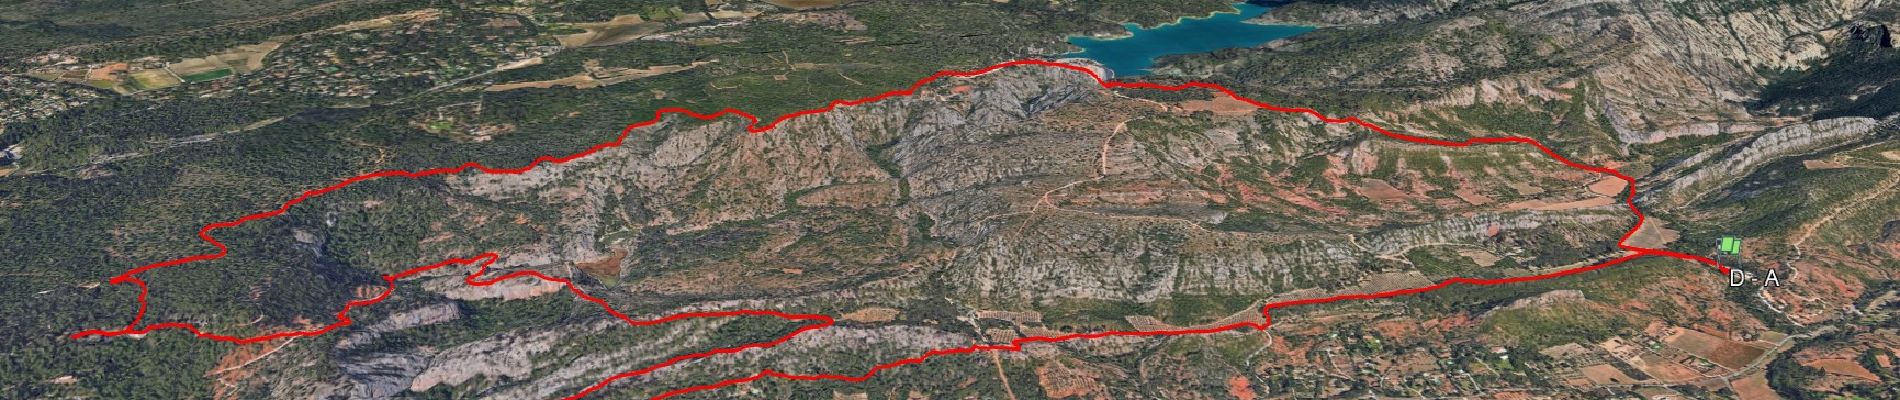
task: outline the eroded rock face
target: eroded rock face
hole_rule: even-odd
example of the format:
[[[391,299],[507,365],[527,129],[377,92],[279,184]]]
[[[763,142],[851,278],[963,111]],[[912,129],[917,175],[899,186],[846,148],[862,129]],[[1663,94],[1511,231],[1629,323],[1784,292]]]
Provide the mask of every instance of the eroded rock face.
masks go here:
[[[536,297],[562,291],[564,286],[558,283],[534,279],[516,279],[504,280],[485,286],[476,286],[468,285],[461,275],[429,279],[423,284],[425,288],[439,293],[448,298],[458,300],[472,300],[491,299],[514,300]]]
[[[348,350],[378,338],[381,334],[452,321],[462,318],[461,308],[456,303],[438,303],[400,312],[391,315],[382,320],[351,333],[335,345],[338,350]]]
[[[1357,128],[1298,114],[1258,111],[1184,92],[1189,100],[1157,101],[1105,89],[1084,74],[1055,68],[1023,67],[928,85],[917,94],[789,120],[770,132],[749,135],[734,117],[706,122],[674,117],[634,132],[639,141],[519,175],[460,175],[446,178],[441,200],[467,213],[472,227],[442,225],[426,256],[461,257],[493,226],[528,227],[528,241],[489,249],[502,255],[483,277],[527,270],[576,281],[587,292],[638,313],[740,308],[809,311],[832,315],[873,305],[897,310],[889,321],[811,331],[769,351],[746,352],[665,368],[632,381],[685,381],[741,370],[790,365],[822,371],[863,369],[865,359],[901,359],[926,351],[1024,335],[1108,329],[1100,323],[1050,319],[1001,329],[961,319],[966,310],[1028,310],[1069,301],[1150,304],[1191,296],[1298,298],[1431,284],[1401,260],[1410,249],[1433,246],[1484,247],[1548,237],[1604,245],[1633,222],[1613,201],[1564,209],[1515,209],[1484,197],[1555,203],[1606,196],[1587,188],[1602,177],[1572,171],[1527,148],[1450,149],[1399,143]],[[476,340],[389,349],[367,346],[390,333],[453,321],[481,312],[438,301],[500,303],[566,299],[563,285],[529,277],[470,287],[464,279],[475,265],[427,271],[402,282],[440,298],[356,328],[334,347],[346,372],[335,380],[339,392],[368,398],[446,387],[491,398],[546,398],[571,393],[606,376],[716,345],[724,319],[631,328],[617,319],[563,320],[553,326],[506,330]],[[1148,338],[1111,338],[1059,347],[1093,355],[1133,355],[1149,343]],[[842,347],[863,353],[844,361],[809,365]],[[1565,247],[1560,264],[1601,256]],[[1509,90],[1472,91],[1473,98],[1510,99]],[[1223,318],[1242,309],[1205,310]],[[1031,353],[1056,354],[1053,345]]]
[[[1863,22],[1852,25],[1847,28],[1847,39],[1850,40],[1870,44],[1884,48],[1894,48],[1893,34],[1887,25],[1878,23],[1867,23]]]
[[[1692,201],[1712,189],[1725,185],[1748,175],[1767,163],[1781,158],[1865,139],[1877,133],[1877,120],[1856,117],[1823,120],[1793,125],[1767,132],[1735,148],[1715,148],[1689,157],[1661,176],[1669,178],[1668,183],[1655,189],[1655,197],[1672,205]],[[1671,173],[1682,174],[1673,177]]]
[[[1349,286],[1379,257],[1416,245],[1476,242],[1503,231],[1530,231],[1552,222],[1614,223],[1615,217],[1557,212],[1502,214],[1450,198],[1428,198],[1434,187],[1413,171],[1385,186],[1398,197],[1390,218],[1353,215],[1337,203],[1359,196],[1340,187],[1316,195],[1305,177],[1266,169],[1327,157],[1384,151],[1431,152],[1432,147],[1367,148],[1365,131],[1296,114],[1259,111],[1194,111],[1208,105],[1130,99],[1101,87],[1084,74],[1055,68],[1019,67],[981,77],[938,82],[918,94],[785,121],[770,133],[744,134],[734,118],[702,123],[676,118],[633,133],[651,145],[629,145],[518,175],[463,175],[448,180],[458,192],[500,202],[531,202],[551,206],[560,216],[535,253],[560,263],[597,261],[614,252],[628,253],[620,267],[635,291],[698,296],[879,273],[934,240],[955,250],[931,262],[966,301],[1016,303],[1058,298],[1152,302],[1179,294],[1259,294],[1316,286]],[[1210,231],[1231,212],[1221,208],[1260,208],[1312,225],[1299,234]],[[837,249],[801,254],[796,244],[867,227],[891,238],[869,244],[864,256],[840,258]],[[554,290],[549,284],[523,280],[489,288],[467,288],[444,276],[431,287],[457,298],[495,297],[497,291],[528,290],[515,298]],[[1481,216],[1452,223],[1360,232],[1382,220],[1430,223],[1443,207],[1468,208]],[[811,219],[791,208],[815,203],[862,217],[842,226]],[[647,255],[679,251],[683,245],[697,246],[696,253],[730,252],[716,260],[655,259]],[[1368,153],[1365,167],[1326,178],[1343,185],[1371,175],[1378,160]],[[1509,168],[1563,174],[1561,165],[1538,161]],[[1504,181],[1454,174],[1450,177],[1476,185],[1503,185]],[[759,228],[732,228],[739,221],[772,221]],[[1361,244],[1348,235],[1366,235]]]
[[[408,390],[422,392],[441,384],[453,386],[478,377],[486,377],[492,379],[521,379],[530,376],[534,367],[531,356],[551,350],[562,334],[557,332],[540,331],[536,332],[512,332],[487,340],[446,348],[431,358],[409,382]]]
[[[709,123],[690,122],[676,116],[659,125],[634,132],[636,137],[664,137],[651,146],[633,145],[611,148],[590,157],[559,165],[549,165],[521,175],[465,175],[450,180],[462,192],[495,200],[546,202],[560,207],[562,235],[552,249],[559,260],[597,259],[606,252],[594,244],[611,230],[658,228],[669,233],[701,231],[722,223],[763,219],[785,211],[787,195],[839,185],[876,183],[891,184],[897,181],[866,148],[890,145],[889,157],[902,167],[920,168],[906,160],[953,145],[981,131],[1019,123],[1034,114],[1096,94],[1088,77],[1069,71],[1024,68],[998,72],[1013,79],[980,79],[981,84],[992,86],[943,104],[942,94],[893,99],[787,121],[765,134],[741,134],[742,120],[727,118]],[[1022,157],[1024,165],[963,169],[954,182],[927,177],[911,178],[912,197],[930,197],[945,187],[995,181],[1005,174],[1028,172],[1036,157]],[[833,198],[832,204],[853,204],[867,199]],[[868,194],[874,204],[893,193]]]
[[[1295,74],[1292,79],[1335,79],[1360,88],[1396,90],[1416,88],[1415,82],[1442,82],[1431,89],[1443,97],[1412,106],[1410,112],[1427,112],[1474,105],[1500,105],[1524,109],[1541,109],[1539,102],[1570,96],[1552,91],[1573,91],[1591,108],[1589,118],[1601,118],[1623,144],[1652,144],[1676,137],[1752,133],[1788,122],[1751,114],[1746,105],[1780,71],[1801,71],[1828,54],[1830,44],[1844,39],[1878,43],[1892,36],[1878,23],[1847,23],[1871,11],[1880,2],[1861,0],[1817,1],[1758,6],[1726,1],[1551,0],[1522,2],[1483,1],[1377,2],[1362,4],[1292,4],[1260,18],[1265,22],[1374,26],[1395,21],[1417,24],[1415,34],[1433,44],[1407,47],[1399,54],[1413,62],[1368,64],[1372,69],[1354,70],[1350,59],[1331,74]],[[1479,25],[1501,29],[1509,35],[1477,34]],[[1295,44],[1286,49],[1298,52],[1325,52]],[[1460,82],[1475,72],[1484,76],[1475,82]],[[1520,65],[1545,65],[1549,68],[1514,68]],[[1197,72],[1201,67],[1190,65],[1183,69]]]
[[[1502,310],[1546,308],[1553,304],[1568,302],[1577,302],[1585,300],[1584,294],[1580,291],[1576,290],[1556,290],[1517,300],[1505,306],[1499,308],[1496,310]]]
[[[398,353],[374,353],[365,355],[344,357],[337,360],[342,372],[355,384],[347,396],[351,398],[391,398],[398,394],[412,389],[412,382],[424,369],[427,361],[425,357],[416,354]]]

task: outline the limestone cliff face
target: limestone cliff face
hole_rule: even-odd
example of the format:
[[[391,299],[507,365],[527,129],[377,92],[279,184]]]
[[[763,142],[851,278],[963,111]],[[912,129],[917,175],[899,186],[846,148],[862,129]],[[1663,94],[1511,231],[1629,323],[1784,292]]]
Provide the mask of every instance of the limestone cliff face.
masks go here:
[[[1661,174],[1669,183],[1654,188],[1652,198],[1671,205],[1678,205],[1695,200],[1717,188],[1723,187],[1753,172],[1769,162],[1830,147],[1867,139],[1879,133],[1877,121],[1870,118],[1837,118],[1793,125],[1771,131],[1732,147],[1715,148],[1693,155]]]
[[[1553,89],[1564,91],[1583,85],[1581,101],[1589,104],[1592,124],[1606,124],[1621,143],[1654,144],[1673,137],[1755,133],[1789,121],[1752,115],[1747,106],[1761,88],[1783,71],[1803,70],[1828,53],[1830,44],[1857,31],[1851,22],[1880,6],[1879,2],[1862,0],[1808,1],[1767,4],[1721,1],[1554,0],[1521,2],[1444,0],[1424,2],[1363,2],[1344,5],[1295,3],[1260,18],[1263,22],[1320,24],[1375,31],[1388,22],[1411,27],[1419,42],[1383,54],[1405,62],[1367,62],[1377,69],[1353,70],[1351,63],[1337,66],[1332,78],[1367,89],[1398,89],[1426,83],[1444,98],[1426,102],[1425,110],[1485,104],[1532,109],[1548,106],[1523,97],[1550,100]],[[1330,48],[1305,47],[1296,43],[1283,50],[1295,52],[1327,52]],[[1307,74],[1307,78],[1328,78],[1326,74]],[[1475,74],[1483,80],[1468,81]]]
[[[1673,136],[1715,134],[1725,126],[1716,122],[1752,120],[1743,104],[1765,83],[1772,71],[1805,68],[1809,62],[1826,54],[1823,40],[1837,24],[1861,10],[1864,1],[1810,2],[1788,6],[1772,6],[1754,10],[1734,10],[1735,5],[1724,2],[1689,3],[1686,10],[1661,2],[1629,2],[1625,11],[1559,25],[1571,29],[1558,37],[1587,37],[1589,32],[1607,26],[1625,26],[1631,41],[1637,44],[1621,57],[1607,59],[1590,73],[1605,87],[1604,100],[1618,111],[1609,115],[1621,140],[1627,143],[1655,143]],[[1541,10],[1555,15],[1563,10],[1587,8],[1582,3],[1571,8],[1557,7]]]
[[[808,333],[779,348],[665,368],[640,381],[695,382],[730,370],[791,365],[845,371],[931,349],[1063,329],[1101,329],[1100,322],[1034,313],[1058,304],[1163,304],[1187,298],[1287,298],[1429,283],[1447,272],[1425,276],[1403,259],[1414,249],[1449,246],[1511,258],[1527,268],[1549,267],[1606,256],[1571,246],[1576,242],[1606,249],[1632,220],[1590,183],[1599,179],[1552,162],[1528,147],[1450,148],[1409,144],[1298,114],[1259,111],[1240,102],[1185,91],[1183,100],[1159,101],[1101,87],[1084,74],[1054,68],[1018,67],[979,77],[936,82],[914,95],[788,120],[769,133],[747,134],[737,117],[701,122],[676,116],[635,131],[625,145],[518,175],[461,174],[421,188],[441,193],[312,204],[339,212],[384,212],[363,202],[440,201],[464,212],[465,225],[432,224],[420,257],[465,256],[476,245],[503,255],[488,276],[524,268],[573,279],[588,292],[642,316],[693,310],[752,308],[840,314],[869,307],[893,309],[895,323],[865,322]],[[481,311],[444,302],[512,303],[563,300],[568,293],[557,284],[523,278],[475,288],[462,281],[467,269],[449,268],[407,279],[395,302],[423,301],[363,324],[329,349],[339,372],[322,386],[285,382],[321,397],[376,398],[445,388],[491,398],[542,398],[567,394],[607,376],[689,350],[728,344],[712,333],[757,321],[709,320],[630,328],[614,318],[576,319],[414,346],[394,339],[481,319]],[[1072,350],[1096,354],[1127,354],[1142,342],[1131,339],[1076,345]],[[1023,311],[1012,328],[984,327],[968,314]],[[498,238],[495,226],[521,226],[536,234]],[[864,353],[835,362],[826,352],[847,347]],[[306,235],[313,240],[342,234],[314,225]],[[1216,317],[1245,312],[1239,308],[1195,310]],[[1154,316],[1128,315],[1128,321],[1158,324]],[[1554,250],[1503,250],[1542,244]]]
[[[1503,154],[1402,145],[1347,126],[1324,124],[1307,116],[1260,111],[1227,99],[1155,102],[1103,89],[1085,75],[1060,69],[1020,67],[981,77],[933,83],[916,96],[892,99],[786,121],[766,134],[744,134],[738,118],[697,122],[677,117],[634,131],[627,145],[520,175],[466,175],[448,179],[452,191],[494,202],[541,206],[559,218],[545,221],[552,234],[510,256],[508,265],[544,269],[569,263],[647,295],[733,297],[764,288],[809,290],[904,270],[936,270],[958,300],[982,304],[1024,304],[1056,299],[1155,302],[1181,295],[1259,295],[1314,287],[1347,287],[1384,266],[1379,260],[1425,245],[1480,245],[1504,236],[1556,229],[1577,234],[1586,241],[1613,241],[1623,219],[1606,200],[1571,209],[1488,206],[1488,196],[1572,202],[1587,177],[1521,149],[1507,148],[1521,163],[1452,168],[1455,158],[1478,160]],[[435,289],[459,298],[532,296],[554,288],[457,288],[446,276]],[[1266,228],[1220,229],[1235,214],[1280,219]],[[1547,176],[1546,188],[1525,187],[1519,175]],[[1298,163],[1333,167],[1296,174],[1287,168]],[[1580,222],[1612,227],[1577,233]],[[1405,162],[1443,163],[1419,172]],[[1447,212],[1474,217],[1443,222]]]
[[[1428,1],[1361,2],[1347,6],[1293,3],[1257,18],[1261,22],[1280,23],[1293,23],[1319,25],[1345,25],[1378,24],[1438,16],[1459,8],[1472,8],[1501,5],[1509,2],[1498,0],[1430,0]]]

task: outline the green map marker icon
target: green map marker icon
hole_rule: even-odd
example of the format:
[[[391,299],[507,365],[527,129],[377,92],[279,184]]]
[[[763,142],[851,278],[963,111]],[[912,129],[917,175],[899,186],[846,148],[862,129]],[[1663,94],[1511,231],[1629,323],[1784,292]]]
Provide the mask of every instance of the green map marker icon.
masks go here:
[[[1720,239],[1719,246],[1718,248],[1721,254],[1734,255],[1740,254],[1741,250],[1741,240],[1738,238],[1730,236],[1725,236]]]

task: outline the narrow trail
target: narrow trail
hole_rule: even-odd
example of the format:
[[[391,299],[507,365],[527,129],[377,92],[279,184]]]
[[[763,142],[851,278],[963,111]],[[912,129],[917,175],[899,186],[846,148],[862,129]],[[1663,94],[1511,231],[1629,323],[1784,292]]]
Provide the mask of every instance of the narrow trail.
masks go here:
[[[1106,80],[1088,67],[1027,58],[966,71],[940,71],[905,88],[858,99],[832,101],[823,107],[790,113],[765,122],[747,112],[729,108],[706,114],[682,108],[657,109],[650,119],[630,124],[614,139],[567,156],[541,156],[518,168],[494,168],[471,162],[459,166],[416,170],[386,170],[348,178],[329,186],[307,190],[273,210],[244,215],[236,219],[208,224],[200,229],[197,236],[219,249],[214,253],[199,254],[138,266],[108,280],[112,285],[133,284],[139,288],[138,309],[131,322],[119,329],[89,329],[69,335],[72,339],[144,334],[161,330],[183,330],[204,339],[241,344],[256,343],[278,339],[321,335],[353,323],[348,314],[355,309],[384,301],[393,293],[396,281],[428,271],[453,266],[476,266],[463,280],[470,286],[487,286],[511,279],[529,278],[561,284],[576,297],[599,305],[605,312],[632,326],[647,326],[698,318],[771,317],[807,324],[773,340],[680,355],[637,369],[615,374],[566,397],[577,400],[621,380],[641,376],[688,361],[780,345],[803,334],[832,326],[836,321],[828,315],[745,309],[674,314],[652,319],[635,319],[613,308],[604,300],[588,294],[569,280],[546,275],[534,270],[521,270],[493,277],[482,277],[500,255],[490,252],[467,258],[454,258],[384,276],[386,287],[377,297],[347,302],[334,323],[315,329],[243,337],[209,333],[185,322],[165,322],[143,325],[148,305],[149,287],[138,275],[160,269],[225,257],[229,249],[210,234],[214,231],[280,215],[307,200],[366,181],[394,177],[415,178],[477,171],[489,174],[521,174],[543,164],[561,164],[621,145],[635,129],[655,125],[667,114],[678,114],[705,121],[734,115],[747,120],[746,132],[762,134],[791,119],[886,99],[913,95],[926,85],[945,78],[978,76],[1006,68],[1025,66],[1060,68],[1088,75],[1104,88],[1176,91],[1204,88],[1265,110],[1311,116],[1325,123],[1355,125],[1397,140],[1455,148],[1497,144],[1530,145],[1565,166],[1615,177],[1627,182],[1624,202],[1638,221],[1618,239],[1618,246],[1630,254],[1594,264],[1538,275],[1493,279],[1450,278],[1430,286],[1369,293],[1350,294],[1268,303],[1260,308],[1264,322],[1244,322],[1205,328],[1147,331],[1110,331],[1014,339],[1009,344],[993,344],[931,350],[915,356],[882,363],[856,375],[828,374],[798,374],[766,369],[747,376],[669,390],[652,398],[661,399],[772,378],[794,381],[832,381],[859,382],[871,379],[882,371],[923,362],[934,357],[984,352],[1021,351],[1024,344],[1060,342],[1115,337],[1147,337],[1219,333],[1243,329],[1265,330],[1272,324],[1272,310],[1305,305],[1395,297],[1423,293],[1460,285],[1479,286],[1538,281],[1602,269],[1647,256],[1667,257],[1710,265],[1725,275],[1730,269],[1707,257],[1626,244],[1646,219],[1635,203],[1636,180],[1610,168],[1582,164],[1563,156],[1535,140],[1527,137],[1480,137],[1451,141],[1396,133],[1355,117],[1333,118],[1312,109],[1277,106],[1245,97],[1220,85],[1202,82],[1167,85],[1144,82]]]

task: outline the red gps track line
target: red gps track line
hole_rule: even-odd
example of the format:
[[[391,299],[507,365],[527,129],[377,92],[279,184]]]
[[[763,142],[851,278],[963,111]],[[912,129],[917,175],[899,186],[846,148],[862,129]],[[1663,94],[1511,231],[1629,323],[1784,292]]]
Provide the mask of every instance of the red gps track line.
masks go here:
[[[932,357],[992,351],[1019,351],[1026,343],[1051,343],[1108,337],[1138,337],[1206,334],[1247,328],[1264,330],[1270,327],[1273,309],[1342,301],[1378,299],[1429,292],[1458,285],[1483,286],[1543,280],[1607,268],[1646,256],[1668,257],[1710,265],[1726,275],[1729,268],[1708,257],[1630,245],[1626,243],[1647,220],[1635,203],[1636,180],[1614,169],[1575,162],[1530,137],[1477,137],[1454,141],[1396,133],[1356,117],[1333,118],[1309,108],[1283,107],[1248,98],[1217,84],[1200,82],[1166,85],[1147,82],[1106,80],[1089,67],[1027,58],[964,71],[940,71],[905,88],[863,98],[831,101],[822,107],[789,113],[763,123],[754,115],[731,107],[707,114],[681,108],[658,108],[649,119],[628,125],[615,139],[563,157],[543,155],[518,168],[495,168],[471,162],[457,166],[416,170],[385,170],[347,178],[335,184],[303,192],[277,208],[203,226],[197,236],[216,247],[218,252],[187,256],[136,267],[108,280],[113,285],[132,283],[139,288],[137,313],[125,327],[111,330],[93,329],[70,334],[75,339],[96,336],[138,335],[165,329],[184,330],[204,339],[241,344],[324,334],[354,322],[347,316],[353,309],[385,301],[393,292],[397,280],[453,265],[478,265],[463,281],[470,286],[488,286],[508,279],[531,278],[560,284],[578,298],[598,305],[609,314],[632,326],[648,326],[689,319],[761,316],[808,323],[773,340],[680,355],[648,366],[612,375],[567,397],[581,398],[623,379],[641,376],[691,360],[777,346],[808,332],[832,326],[836,320],[826,315],[748,309],[679,313],[641,321],[618,311],[602,299],[589,295],[568,279],[552,277],[533,270],[521,270],[489,278],[481,277],[500,256],[487,252],[474,257],[450,259],[384,276],[385,290],[374,298],[350,301],[336,314],[337,322],[315,329],[242,337],[207,333],[185,322],[165,322],[140,326],[148,308],[149,286],[138,275],[158,269],[222,258],[229,249],[211,235],[212,231],[280,215],[299,203],[365,181],[394,177],[414,178],[477,171],[488,174],[520,174],[547,163],[560,164],[621,145],[635,129],[657,124],[668,114],[678,114],[700,120],[714,120],[731,114],[747,120],[746,132],[756,134],[768,132],[789,119],[912,94],[927,85],[947,77],[975,77],[1008,67],[1035,66],[1058,68],[1086,74],[1103,87],[1171,91],[1202,89],[1214,91],[1264,110],[1306,115],[1329,124],[1351,124],[1391,138],[1415,143],[1459,148],[1477,145],[1510,144],[1528,145],[1568,167],[1616,177],[1626,183],[1624,203],[1638,221],[1618,239],[1617,245],[1630,253],[1595,264],[1537,275],[1492,279],[1453,277],[1426,287],[1275,302],[1264,305],[1260,311],[1266,323],[1245,322],[1209,328],[1147,331],[1111,331],[1016,339],[1005,345],[979,345],[933,350],[911,357],[879,364],[858,375],[818,374],[794,374],[768,369],[743,377],[665,391],[653,398],[658,399],[721,388],[768,378],[802,381],[826,380],[856,382],[870,379],[881,371],[923,362]]]

